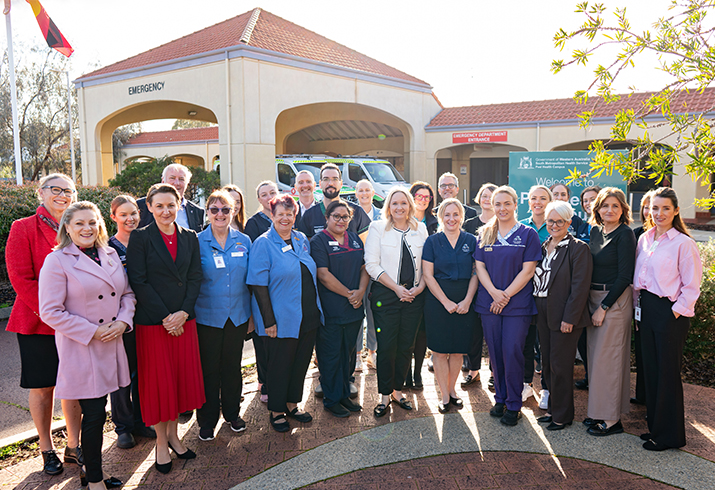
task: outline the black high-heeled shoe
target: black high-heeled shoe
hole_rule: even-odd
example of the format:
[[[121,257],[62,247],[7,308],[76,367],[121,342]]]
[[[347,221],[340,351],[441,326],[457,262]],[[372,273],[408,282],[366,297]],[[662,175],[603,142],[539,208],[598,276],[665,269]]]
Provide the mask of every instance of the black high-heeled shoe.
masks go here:
[[[187,448],[187,450],[183,453],[178,453],[173,447],[169,441],[168,445],[171,450],[176,454],[179,459],[183,459],[185,460],[192,459],[196,458],[196,453],[191,450]]]
[[[155,461],[155,465],[154,465],[157,470],[158,471],[163,474],[167,474],[171,471],[172,467],[172,460],[167,463],[163,464],[159,464],[159,463]]]

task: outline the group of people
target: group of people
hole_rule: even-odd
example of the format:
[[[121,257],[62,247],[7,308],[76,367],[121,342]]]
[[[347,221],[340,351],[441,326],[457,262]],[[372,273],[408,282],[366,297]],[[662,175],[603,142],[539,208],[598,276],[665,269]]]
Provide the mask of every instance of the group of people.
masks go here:
[[[616,188],[585,188],[580,197],[588,222],[575,217],[567,185],[535,186],[529,191],[530,217],[517,222],[518,195],[510,186],[483,185],[475,199],[482,212],[460,203],[458,177],[448,172],[438,179],[439,207],[432,186],[424,181],[390,190],[380,211],[373,203],[374,190],[367,180],[356,184],[357,205],[341,199],[342,177],[337,165],[324,164],[318,177],[324,200],[315,202],[315,174],[304,170],[295,177],[296,198],[279,193],[275,182],[263,181],[255,188],[260,210],[247,220],[244,194],[232,184],[207,196],[205,210],[183,197],[192,174],[186,166],[171,164],[142,200],[124,195],[113,199],[110,212],[118,232],[110,238],[98,206],[87,201],[77,202],[74,182],[63,174],[51,174],[39,181],[37,214],[13,223],[6,249],[8,272],[18,296],[7,329],[17,333],[22,365],[21,386],[30,390],[30,410],[37,429],[46,474],[59,474],[64,467],[53,446],[50,429],[54,396],[61,399],[69,436],[63,462],[82,466],[82,483],[94,488],[114,488],[122,482],[103,473],[101,451],[106,401],[110,395],[119,448],[131,448],[139,437],[156,438],[155,469],[167,474],[172,468],[171,450],[182,460],[197,456],[178,436],[178,414],[196,410],[200,440],[212,440],[221,415],[234,432],[247,428],[240,415],[242,349],[246,338],[254,342],[261,400],[267,404],[270,425],[278,432],[290,431],[290,420],[309,423],[313,416],[301,408],[303,384],[314,350],[321,377],[316,391],[327,411],[340,418],[361,411],[353,376],[363,345],[377,373],[379,397],[373,416],[383,417],[393,404],[407,411],[413,408],[403,389],[422,389],[421,367],[428,347],[440,395],[439,412],[464,406],[455,389],[461,369],[467,369],[463,388],[479,381],[483,339],[488,345],[496,402],[490,413],[510,427],[518,423],[525,388],[533,379],[535,351],[542,365],[542,423],[557,431],[573,423],[573,366],[579,344],[588,369],[589,403],[587,424],[589,435],[602,436],[623,432],[619,417],[629,409],[630,334],[635,311],[640,385],[636,396],[647,405],[649,433],[643,435],[645,449],[660,450],[685,445],[682,387],[679,374],[683,347],[699,289],[702,268],[696,247],[680,217],[677,197],[670,187],[649,192],[641,239],[636,243],[625,195]]]

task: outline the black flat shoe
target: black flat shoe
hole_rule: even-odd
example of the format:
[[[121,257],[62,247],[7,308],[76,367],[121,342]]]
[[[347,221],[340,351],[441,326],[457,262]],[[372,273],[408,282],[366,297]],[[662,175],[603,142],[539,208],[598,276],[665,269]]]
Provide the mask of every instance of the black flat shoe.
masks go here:
[[[624,432],[620,419],[617,423],[609,427],[606,427],[605,422],[600,423],[589,428],[587,431],[590,435],[597,436],[605,436],[622,433]]]
[[[274,430],[278,432],[286,432],[290,430],[290,425],[287,419],[285,414],[279,414],[275,417],[271,416],[269,411],[269,417],[270,423]],[[280,423],[276,421],[283,419],[284,421]]]
[[[191,450],[187,448],[187,450],[183,453],[179,453],[175,450],[171,444],[172,443],[168,443],[169,448],[176,454],[179,459],[187,460],[196,458],[196,453]]]
[[[658,452],[670,449],[670,447],[663,445],[652,440],[647,440],[649,441],[644,442],[642,446],[645,449],[651,451],[656,451]]]
[[[382,403],[378,404],[374,409],[374,416],[378,418],[384,416],[387,412],[387,406],[389,405],[389,401],[387,405]]]
[[[304,423],[310,423],[313,419],[312,415],[308,412],[298,413],[298,407],[296,407],[287,413],[288,416],[294,419],[299,422]]]
[[[550,415],[544,415],[539,417],[535,420],[540,423],[552,423],[553,421],[552,416]]]
[[[575,387],[580,390],[588,390],[589,385],[587,380],[585,379],[580,380],[575,382]]]
[[[644,433],[639,436],[641,440],[645,441],[649,441],[651,438],[651,433]]]
[[[413,389],[419,391],[423,390],[424,389],[423,382],[421,376],[422,375],[416,375],[414,376],[413,385]]]
[[[645,405],[645,402],[634,397],[630,398],[630,404],[641,405]]]
[[[84,463],[83,456],[81,446],[78,446],[74,448],[67,446],[64,452],[64,463],[73,463],[83,467]]]
[[[454,406],[459,409],[463,408],[463,401],[462,399],[457,397],[457,398],[450,396],[450,404]]]
[[[123,485],[122,481],[114,477],[111,477],[104,480],[104,484],[107,489],[119,488]],[[85,471],[82,468],[80,471],[80,482],[82,487],[86,487],[88,484]]]
[[[449,412],[450,408],[450,403],[444,404],[440,402],[439,404],[438,402],[438,411],[443,414]]]
[[[408,376],[405,380],[403,386],[406,388],[412,388],[413,386],[413,381],[412,377],[408,375]]]
[[[41,453],[43,458],[43,470],[46,474],[51,475],[60,475],[63,471],[63,463],[62,463],[54,450],[44,451]]]
[[[406,410],[412,410],[412,406],[410,402],[404,397],[398,400],[392,395],[390,395],[391,398],[393,402],[394,402],[403,409]]]
[[[569,422],[564,424],[560,424],[553,422],[552,422],[545,428],[550,431],[554,431],[563,430],[566,426],[570,426],[573,422]]]
[[[341,405],[351,412],[358,412],[362,410],[362,406],[359,404],[353,401],[349,398],[346,398],[339,401],[340,406]]]
[[[479,375],[473,376],[468,374],[463,380],[461,383],[462,388],[464,388],[473,384],[477,383],[480,379]]]
[[[334,416],[338,418],[344,418],[350,416],[350,411],[340,403],[335,404],[330,406],[324,406],[324,410],[328,411]]]
[[[160,464],[156,461],[154,466],[157,470],[158,471],[163,474],[167,474],[171,471],[172,467],[172,461],[169,462],[164,464]]]
[[[601,423],[603,423],[603,420],[599,420],[590,418],[585,418],[582,423],[587,427],[592,427]]]

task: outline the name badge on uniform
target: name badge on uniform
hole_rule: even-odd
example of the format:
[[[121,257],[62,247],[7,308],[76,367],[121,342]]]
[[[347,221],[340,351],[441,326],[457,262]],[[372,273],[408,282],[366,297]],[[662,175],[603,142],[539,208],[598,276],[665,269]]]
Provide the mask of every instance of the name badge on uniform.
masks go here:
[[[649,247],[649,252],[654,252],[658,246],[660,242],[658,241],[654,241],[650,248]]]
[[[490,252],[492,251],[492,247],[485,247],[484,250],[486,252]]]
[[[329,241],[328,244],[330,246],[339,246],[339,243],[336,241]]]
[[[213,257],[215,262],[216,267],[220,269],[221,268],[225,268],[226,266],[223,257],[217,255]]]
[[[244,252],[240,251],[241,252],[232,252],[231,255],[233,257],[242,257],[244,256]]]
[[[284,253],[292,249],[292,246],[291,245],[287,245],[282,248],[282,252],[284,252]]]
[[[642,307],[638,306],[634,308],[635,320],[637,321],[641,321],[641,308]]]

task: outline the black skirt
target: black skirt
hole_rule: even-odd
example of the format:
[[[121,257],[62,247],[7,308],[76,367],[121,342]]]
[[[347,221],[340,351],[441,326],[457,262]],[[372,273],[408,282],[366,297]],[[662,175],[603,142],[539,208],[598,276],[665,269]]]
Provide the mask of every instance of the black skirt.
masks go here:
[[[34,334],[27,335],[18,333],[17,336],[19,346],[21,362],[21,372],[20,387],[27,389],[54,387],[56,383],[59,361],[54,335]]]
[[[428,348],[435,352],[445,354],[467,354],[471,345],[473,333],[476,327],[477,315],[471,303],[467,314],[454,313],[450,314],[428,289],[424,313]],[[468,279],[454,281],[437,279],[438,283],[445,295],[452,301],[459,303],[466,296],[469,285]]]

